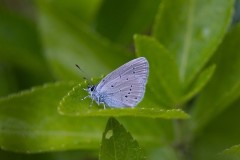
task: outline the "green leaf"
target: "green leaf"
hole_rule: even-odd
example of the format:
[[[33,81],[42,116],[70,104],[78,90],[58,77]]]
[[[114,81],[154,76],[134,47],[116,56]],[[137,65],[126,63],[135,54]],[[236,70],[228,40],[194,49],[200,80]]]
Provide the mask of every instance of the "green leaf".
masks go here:
[[[238,42],[240,41],[240,25],[238,25],[229,32],[216,52],[215,56],[213,58],[212,62],[217,65],[216,70],[210,81],[203,90],[197,100],[192,112],[193,112],[193,126],[194,130],[201,130],[201,128],[205,126],[208,122],[225,109],[235,100],[240,96],[240,51],[240,47]]]
[[[222,155],[225,159],[238,160],[240,159],[240,145],[235,145],[229,148],[224,150],[220,155],[221,157]]]
[[[186,102],[187,101],[193,97],[198,93],[200,92],[202,88],[206,85],[211,78],[215,70],[216,66],[217,65],[211,65],[211,66],[202,71],[198,76],[196,80],[192,85],[191,87],[190,85],[190,90],[187,92],[186,93],[182,98],[182,103]]]
[[[101,138],[101,134],[106,121],[103,117],[101,119],[92,117],[90,118],[65,117],[58,114],[57,107],[61,98],[76,84],[74,83],[58,82],[60,83],[49,84],[26,91],[0,99],[0,145],[1,149],[19,152],[32,153],[48,151],[64,150],[84,148],[85,149],[98,147]]]
[[[204,66],[212,55],[223,37],[230,23],[232,16],[234,0],[213,0],[210,2],[207,0],[182,0],[174,1],[164,0],[160,9],[155,23],[153,35],[176,57],[177,63],[180,75],[180,79],[186,88],[188,88],[188,86]]]
[[[159,4],[161,0],[147,0],[149,1],[141,0],[113,0],[115,1],[109,0],[104,0],[97,15],[96,20],[96,29],[99,33],[108,38],[112,41],[126,45],[129,45],[129,42],[132,42],[133,34],[146,32],[149,28],[153,21],[155,16],[158,9]]]
[[[54,6],[55,9],[61,10],[68,13],[69,14],[71,14],[75,16],[81,21],[89,25],[95,22],[94,21],[96,15],[103,0],[93,0],[83,1],[73,0],[69,1],[61,0],[50,0],[52,1],[44,0],[40,0],[43,1],[48,6]],[[42,1],[41,3],[43,3]]]
[[[179,80],[177,67],[176,63],[174,59],[166,49],[154,39],[150,37],[135,35],[135,40],[136,52],[138,56],[143,56],[147,58],[149,62],[150,66],[148,85],[152,96],[157,97],[154,99],[162,104],[167,106],[174,107],[179,103],[178,98],[180,97],[181,93],[180,83]]]
[[[66,96],[62,99],[58,108],[59,112],[64,115],[71,115],[83,117],[102,116],[133,116],[138,117],[159,118],[171,119],[178,118],[188,118],[188,115],[186,113],[179,109],[175,109],[169,110],[159,109],[159,107],[156,107],[156,104],[153,104],[149,98],[145,96],[144,100],[137,107],[133,108],[111,108],[103,109],[103,106],[98,106],[94,104],[94,106],[90,107],[91,102],[90,98],[84,100],[80,100],[89,94],[83,89],[88,87],[87,86],[85,82],[74,87],[73,88]]]
[[[62,9],[52,7],[43,1],[38,1],[39,13],[39,25],[43,41],[46,56],[51,66],[53,71],[58,78],[63,79],[76,79],[80,75],[76,69],[74,65],[77,64],[87,73],[89,77],[99,76],[103,74],[109,73],[111,69],[115,68],[121,64],[125,63],[129,58],[126,51],[118,46],[111,43],[102,37],[101,37],[95,32],[87,25],[81,22],[78,17],[74,15],[69,13],[65,10],[60,10]]]
[[[132,137],[130,133],[126,131],[126,130],[116,119],[111,117],[108,121],[106,128],[103,134],[99,157],[100,160],[142,160],[146,159],[142,149],[139,145],[137,141]]]
[[[1,20],[0,27],[0,56],[1,62],[7,63],[11,63],[13,65],[17,66],[18,69],[23,69],[33,74],[38,76],[38,79],[49,80],[51,76],[41,52],[42,50],[40,43],[39,38],[35,24],[25,17],[21,16],[17,13],[11,12],[0,8],[0,22]]]

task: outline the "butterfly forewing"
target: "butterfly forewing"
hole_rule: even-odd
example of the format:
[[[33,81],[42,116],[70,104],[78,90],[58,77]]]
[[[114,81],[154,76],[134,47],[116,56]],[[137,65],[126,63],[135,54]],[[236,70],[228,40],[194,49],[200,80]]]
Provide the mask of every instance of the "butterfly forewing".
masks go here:
[[[102,92],[103,92],[107,90],[112,86],[110,85],[112,82],[117,83],[125,83],[125,82],[127,79],[128,78],[134,77],[143,83],[146,84],[147,78],[148,78],[149,66],[148,62],[144,57],[140,57],[140,58],[135,59],[121,66],[115,70],[113,71],[100,81],[96,88],[97,91]]]
[[[97,85],[96,90],[99,93],[104,96],[104,100],[107,105],[113,107],[133,107],[142,100],[143,97],[145,92],[145,86],[147,81],[149,69],[149,65],[147,61],[144,57],[140,57],[129,62],[120,67],[109,74]]]

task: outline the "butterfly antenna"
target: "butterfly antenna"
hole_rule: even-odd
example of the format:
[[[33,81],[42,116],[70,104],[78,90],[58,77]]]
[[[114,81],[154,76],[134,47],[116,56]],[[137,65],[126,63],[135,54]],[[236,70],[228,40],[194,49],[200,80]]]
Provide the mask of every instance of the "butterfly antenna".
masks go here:
[[[93,84],[93,82],[92,81],[86,73],[86,72],[83,71],[79,66],[80,65],[75,64],[75,65],[80,71],[84,76],[83,77],[83,78],[85,81],[86,79],[89,84]]]

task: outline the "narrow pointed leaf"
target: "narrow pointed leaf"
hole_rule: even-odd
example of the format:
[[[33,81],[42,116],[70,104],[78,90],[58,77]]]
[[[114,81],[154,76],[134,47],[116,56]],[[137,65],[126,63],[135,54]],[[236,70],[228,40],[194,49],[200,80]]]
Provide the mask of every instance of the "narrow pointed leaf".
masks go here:
[[[192,84],[194,85],[190,86],[190,90],[184,95],[181,101],[182,101],[182,103],[186,102],[187,101],[193,97],[194,96],[201,91],[201,90],[208,82],[211,78],[215,70],[216,66],[214,65],[212,65],[201,72],[194,83]]]
[[[150,37],[137,35],[135,37],[136,54],[137,52],[138,56],[143,56],[147,58],[149,62],[150,66],[149,67],[149,80],[148,82],[150,91],[152,92],[151,96],[156,98],[160,104],[173,107],[178,104],[178,98],[181,94],[180,83],[178,75],[178,72],[176,63],[172,55],[160,44],[154,39]]]
[[[221,112],[225,109],[235,100],[240,96],[240,47],[238,42],[240,41],[240,25],[238,25],[229,32],[226,36],[221,45],[218,49],[215,56],[214,55],[213,63],[217,65],[216,70],[210,81],[206,86],[200,95],[196,102],[196,104],[193,110],[193,123],[194,123],[193,127],[197,130],[203,127],[212,119]]]
[[[102,139],[99,157],[100,160],[145,160],[146,158],[143,151],[140,147],[138,143],[124,127],[124,126],[119,123],[116,119],[111,117],[108,121],[106,128],[103,134]]]
[[[164,0],[160,9],[155,23],[153,35],[174,55],[177,61],[180,77],[181,82],[188,88],[188,86],[199,72],[204,66],[213,54],[218,45],[221,41],[230,23],[232,16],[234,1],[232,0],[213,0],[210,2],[207,0],[184,0],[174,1]]]

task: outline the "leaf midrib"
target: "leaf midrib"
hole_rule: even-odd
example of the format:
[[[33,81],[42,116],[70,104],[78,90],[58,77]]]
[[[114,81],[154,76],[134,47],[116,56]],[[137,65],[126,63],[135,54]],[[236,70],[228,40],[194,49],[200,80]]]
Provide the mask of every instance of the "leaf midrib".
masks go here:
[[[193,31],[193,23],[194,17],[193,15],[195,7],[195,0],[190,0],[188,7],[188,11],[187,9],[188,14],[186,28],[186,33],[184,39],[182,54],[181,58],[180,59],[180,81],[183,82],[185,81],[186,73],[186,68],[188,61],[189,52],[191,44],[192,35]]]

